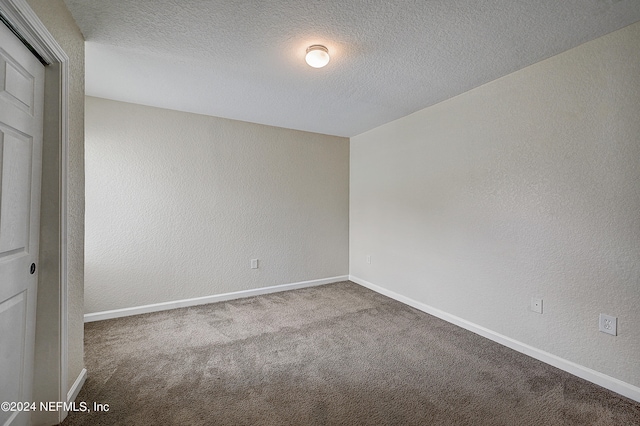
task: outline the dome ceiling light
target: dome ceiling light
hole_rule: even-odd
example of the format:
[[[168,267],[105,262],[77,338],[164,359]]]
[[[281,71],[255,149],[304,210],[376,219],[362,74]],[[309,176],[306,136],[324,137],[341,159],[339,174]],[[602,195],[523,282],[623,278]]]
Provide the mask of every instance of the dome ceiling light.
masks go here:
[[[321,68],[327,65],[330,60],[328,50],[325,46],[319,45],[312,45],[307,48],[306,53],[305,59],[308,65],[315,68]]]

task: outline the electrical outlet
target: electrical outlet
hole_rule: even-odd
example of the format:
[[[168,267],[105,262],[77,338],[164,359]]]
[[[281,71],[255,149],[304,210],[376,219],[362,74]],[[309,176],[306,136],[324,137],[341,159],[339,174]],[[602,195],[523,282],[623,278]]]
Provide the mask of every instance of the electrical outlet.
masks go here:
[[[532,298],[531,301],[531,310],[534,312],[541,314],[543,313],[543,299],[541,298]]]
[[[371,264],[371,257],[372,256],[368,255],[366,257],[366,262],[367,264]]]
[[[258,269],[258,259],[251,259],[251,269]]]
[[[616,336],[617,334],[617,317],[615,317],[601,313],[599,317],[599,331]]]

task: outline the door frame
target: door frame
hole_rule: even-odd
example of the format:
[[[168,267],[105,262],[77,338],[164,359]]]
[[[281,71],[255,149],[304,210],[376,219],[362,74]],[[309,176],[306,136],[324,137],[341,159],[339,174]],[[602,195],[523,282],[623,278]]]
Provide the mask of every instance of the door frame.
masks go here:
[[[45,110],[58,112],[53,114],[59,129],[57,139],[45,128],[44,141],[58,146],[57,157],[43,156],[43,163],[58,162],[59,177],[58,188],[59,215],[58,232],[59,245],[56,258],[40,259],[41,264],[46,261],[56,264],[59,272],[58,281],[58,300],[51,299],[51,306],[61,314],[58,319],[59,343],[59,363],[57,372],[51,372],[58,378],[57,395],[48,396],[50,401],[67,401],[74,396],[68,385],[68,280],[67,209],[68,168],[69,156],[68,152],[69,122],[69,58],[51,34],[25,0],[0,0],[0,12],[11,25],[19,37],[23,38],[48,64],[56,64],[58,69],[57,76],[46,73],[45,84],[55,84],[59,89],[56,96],[46,92],[45,97]],[[58,414],[58,421],[62,421],[68,413],[61,410]],[[41,285],[40,279],[37,286]]]

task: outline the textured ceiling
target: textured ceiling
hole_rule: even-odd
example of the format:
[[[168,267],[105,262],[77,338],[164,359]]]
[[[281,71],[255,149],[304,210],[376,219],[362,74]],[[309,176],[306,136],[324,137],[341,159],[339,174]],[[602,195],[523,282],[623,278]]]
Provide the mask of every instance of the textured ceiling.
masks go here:
[[[86,38],[86,90],[89,95],[130,102],[340,136],[352,136],[441,101],[640,20],[640,0],[348,0],[64,0]],[[305,48],[314,43],[328,46],[332,60],[326,68],[314,69],[304,63]]]

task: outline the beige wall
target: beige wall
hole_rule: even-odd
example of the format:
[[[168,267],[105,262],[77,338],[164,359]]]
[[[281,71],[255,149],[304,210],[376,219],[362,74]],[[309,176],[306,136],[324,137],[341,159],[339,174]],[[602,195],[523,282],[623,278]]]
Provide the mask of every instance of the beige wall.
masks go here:
[[[68,317],[68,375],[66,379],[70,388],[84,367],[83,354],[83,314],[84,298],[83,294],[84,222],[84,38],[62,0],[26,0],[31,7],[69,57],[70,88],[69,99],[69,154],[68,199],[68,268],[69,272],[68,293],[69,312]],[[43,168],[43,213],[42,218],[43,234],[41,238],[41,259],[37,333],[41,336],[50,336],[58,332],[55,320],[57,311],[47,318],[41,316],[41,306],[55,296],[49,293],[41,294],[41,290],[48,291],[56,288],[57,259],[59,243],[57,236],[58,209],[57,186],[59,169],[55,163],[58,147],[44,146],[46,163]],[[46,342],[39,338],[39,345],[46,345],[36,356],[42,358],[54,345],[54,341]],[[50,86],[51,79],[47,78],[47,93],[57,89]],[[45,123],[45,129],[52,130],[52,123]],[[45,121],[52,121],[52,116],[47,117],[48,109],[45,113]],[[51,75],[55,70],[49,69],[47,75]]]
[[[639,387],[640,383],[640,127],[640,22],[446,101],[352,138],[350,176],[350,273],[359,278],[521,342]],[[619,317],[619,337],[598,332],[598,313],[605,313]],[[544,315],[528,310],[532,296],[544,297]]]
[[[86,240],[85,297],[87,313],[165,302],[338,276],[348,274],[348,189],[349,145],[348,139],[88,97],[86,101]],[[259,269],[250,269],[251,258],[259,258]]]

